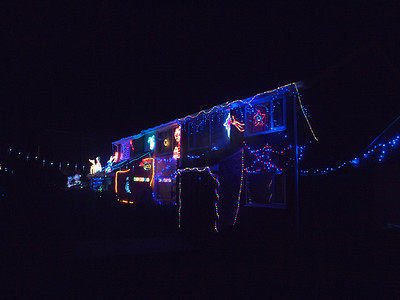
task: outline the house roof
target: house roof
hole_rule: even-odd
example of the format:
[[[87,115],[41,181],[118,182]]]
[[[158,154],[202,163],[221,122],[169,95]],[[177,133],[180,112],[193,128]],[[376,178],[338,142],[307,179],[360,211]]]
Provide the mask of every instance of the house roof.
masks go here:
[[[144,135],[160,129],[166,127],[178,124],[183,122],[188,119],[197,117],[202,114],[207,114],[217,110],[229,107],[230,108],[240,107],[240,106],[256,101],[262,96],[266,97],[283,90],[289,89],[294,86],[299,86],[302,84],[293,82],[279,87],[272,90],[265,91],[257,94],[251,97],[244,99],[229,101],[219,105],[217,105],[211,108],[199,111],[199,112],[188,115],[182,118],[176,119],[167,123],[159,125],[155,127],[147,129],[142,131],[138,134],[123,138],[113,142],[113,144],[117,144],[129,140],[134,139],[138,139]]]

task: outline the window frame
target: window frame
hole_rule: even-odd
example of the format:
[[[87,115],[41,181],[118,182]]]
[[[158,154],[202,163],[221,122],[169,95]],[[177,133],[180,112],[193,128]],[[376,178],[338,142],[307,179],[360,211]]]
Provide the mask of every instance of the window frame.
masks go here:
[[[287,200],[288,202],[287,187],[287,177],[285,173],[283,172],[261,172],[263,171],[255,173],[249,174],[247,174],[246,183],[245,203],[244,206],[249,207],[275,208],[278,209],[288,209],[288,205]],[[250,187],[248,175],[262,175],[264,174],[272,174],[273,181],[272,186],[273,187],[272,194],[272,199],[271,203],[250,203],[249,200],[249,185]],[[283,202],[275,202],[274,199],[276,199],[276,175],[280,175],[283,176],[283,185],[282,189],[283,193]],[[251,195],[251,191],[250,189],[250,193]]]
[[[191,139],[194,138],[194,144],[196,145],[196,135],[190,135],[190,130],[191,122],[197,122],[197,121],[199,117],[194,118],[188,121],[187,124],[188,139],[187,140],[188,150],[190,151],[206,149],[211,148],[218,145],[225,145],[229,144],[230,139],[228,136],[225,143],[212,143],[213,138],[212,129],[213,117],[212,113],[205,115],[201,116],[207,118],[208,126],[208,144],[203,146],[195,146],[191,146]],[[230,114],[230,110],[229,108],[225,108],[223,109],[226,114]],[[220,129],[224,131],[225,131],[225,128]],[[223,123],[222,126],[223,128]]]
[[[286,103],[287,103],[286,95],[277,95],[258,101],[257,102],[257,103],[252,104],[252,106],[263,105],[269,103],[270,109],[270,129],[261,132],[253,133],[248,133],[249,126],[248,125],[249,105],[246,105],[245,110],[245,135],[246,137],[250,136],[254,136],[263,134],[267,134],[277,132],[283,131],[287,129]],[[275,127],[274,126],[273,110],[272,107],[273,101],[277,101],[278,100],[282,100],[282,124],[284,125]]]

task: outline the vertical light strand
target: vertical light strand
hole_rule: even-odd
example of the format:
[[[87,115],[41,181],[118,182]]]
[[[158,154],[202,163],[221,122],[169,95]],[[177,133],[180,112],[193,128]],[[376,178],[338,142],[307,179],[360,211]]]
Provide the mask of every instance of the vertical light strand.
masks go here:
[[[268,186],[269,194],[270,192],[269,201],[268,199],[269,203],[271,203],[273,195],[271,188],[272,188],[273,179],[271,177],[271,180]]]
[[[181,193],[182,189],[181,188],[181,176],[179,173],[178,193],[178,200],[179,204],[178,211],[178,228],[181,228],[181,206],[182,208]]]
[[[215,206],[215,210],[216,216],[214,225],[214,229],[217,233],[218,231],[218,222],[220,215],[219,217],[218,206],[220,198],[219,191],[220,183],[216,175],[212,174],[210,170],[209,171],[208,169],[209,173],[215,181],[216,182],[216,186],[214,191],[216,196],[216,199],[214,204]]]
[[[243,181],[244,177],[244,148],[242,148],[242,152],[241,169],[241,178],[239,190],[237,201],[237,206],[234,219],[233,225],[235,225],[237,221],[238,214],[240,205],[240,201],[242,192]]]
[[[300,107],[305,118],[309,128],[315,140],[318,141],[318,139],[315,134],[308,118],[304,108],[301,100],[301,96],[298,90],[297,85],[295,82],[294,84],[297,96],[300,106]]]

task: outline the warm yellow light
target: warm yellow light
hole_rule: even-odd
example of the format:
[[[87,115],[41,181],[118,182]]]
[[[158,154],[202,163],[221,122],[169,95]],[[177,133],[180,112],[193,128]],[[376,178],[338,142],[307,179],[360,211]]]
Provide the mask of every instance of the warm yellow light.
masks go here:
[[[90,168],[90,174],[93,174],[97,172],[101,172],[102,166],[101,168],[100,158],[98,157],[95,158],[97,159],[89,159],[89,162],[92,164]]]
[[[118,194],[118,188],[117,190],[118,185],[118,181],[117,177],[118,179],[118,174],[122,173],[126,173],[130,171],[130,169],[126,169],[128,170],[118,171],[116,172],[115,177],[115,193]]]

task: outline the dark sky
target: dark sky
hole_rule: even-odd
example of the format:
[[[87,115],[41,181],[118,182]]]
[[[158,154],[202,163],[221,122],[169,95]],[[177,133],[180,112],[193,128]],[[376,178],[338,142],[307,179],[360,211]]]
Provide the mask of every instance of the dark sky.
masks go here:
[[[311,5],[263,1],[261,5],[238,0],[227,5],[218,4],[188,3],[177,4],[164,2],[144,1],[149,4],[134,5],[129,1],[96,1],[85,4],[81,1],[68,1],[58,5],[51,1],[18,3],[2,3],[2,41],[1,124],[3,129],[2,138],[7,142],[10,138],[31,136],[49,130],[95,139],[105,144],[140,131],[227,101],[246,97],[290,82],[311,79],[357,50],[372,43],[379,46],[395,69],[400,66],[398,57],[399,6],[365,4],[361,6],[349,4],[341,7],[323,2]],[[314,104],[309,98],[309,106]]]

